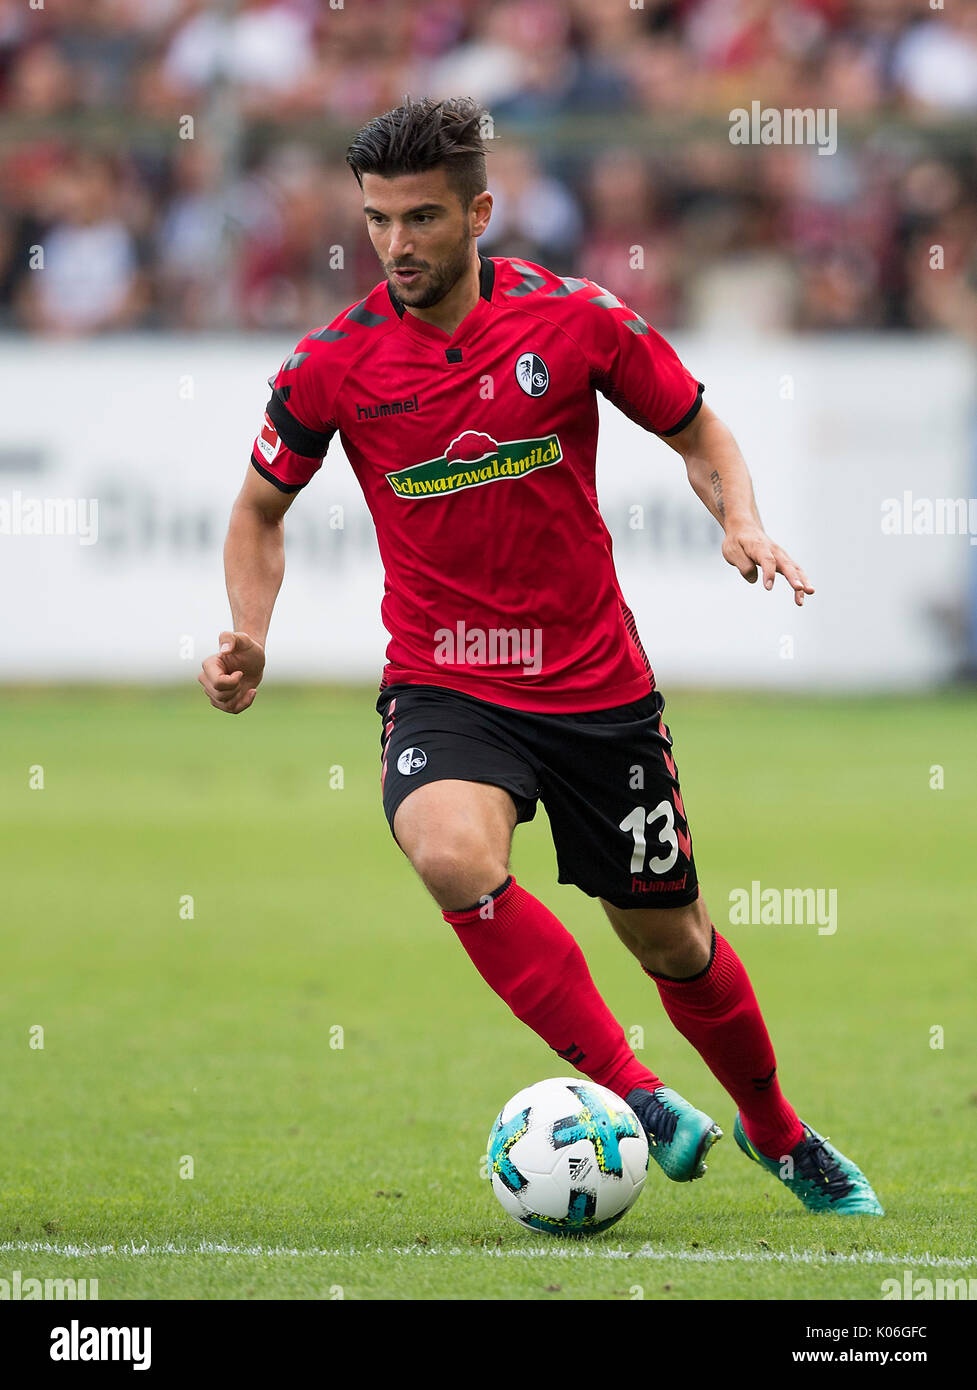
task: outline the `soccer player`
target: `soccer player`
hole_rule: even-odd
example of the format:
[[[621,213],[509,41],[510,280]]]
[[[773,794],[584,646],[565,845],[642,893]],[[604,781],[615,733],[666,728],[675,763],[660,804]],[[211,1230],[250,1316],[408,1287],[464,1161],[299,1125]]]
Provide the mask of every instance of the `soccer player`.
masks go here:
[[[617,934],[656,986],[668,1016],[735,1100],[735,1142],[814,1211],[883,1213],[862,1171],[799,1118],[779,1086],[774,1052],[744,965],[713,924],[701,895],[663,701],[618,582],[595,490],[598,391],[683,457],[691,486],[724,529],[723,556],[750,582],[784,576],[799,604],[813,591],[802,569],[763,531],[746,465],[730,432],[702,399],[703,387],[650,325],[607,289],[521,260],[481,257],[476,243],[491,215],[479,106],[459,100],[410,102],[369,122],[354,138],[346,158],[362,189],[367,229],[386,276],[367,297],[304,337],[278,371],[243,488],[232,510],[224,557],[232,623],[198,677],[215,708],[237,715],[251,706],[264,671],[266,634],[284,572],[284,514],[318,469],[337,431],[374,519],[385,575],[382,617],[390,637],[380,691],[383,805],[392,833],[486,982],[560,1057],[625,1099],[640,1117],[658,1165],[676,1182],[698,1178],[721,1129],[635,1058],[567,929],[508,871],[512,833],[544,803],[557,852],[560,878],[599,900]]]

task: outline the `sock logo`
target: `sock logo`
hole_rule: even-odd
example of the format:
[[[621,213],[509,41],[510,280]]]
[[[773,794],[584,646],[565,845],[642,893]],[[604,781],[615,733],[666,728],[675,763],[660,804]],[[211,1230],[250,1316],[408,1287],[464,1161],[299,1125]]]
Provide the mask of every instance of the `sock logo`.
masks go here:
[[[751,1078],[752,1084],[755,1090],[762,1091],[769,1089],[773,1081],[776,1074],[776,1064],[765,1077],[755,1078]]]
[[[423,769],[427,763],[427,755],[422,749],[412,747],[405,750],[400,754],[397,764],[398,770],[402,775],[410,775]]]
[[[554,1049],[560,1057],[568,1061],[573,1065],[579,1067],[585,1058],[585,1052],[576,1044],[572,1042],[566,1049]]]

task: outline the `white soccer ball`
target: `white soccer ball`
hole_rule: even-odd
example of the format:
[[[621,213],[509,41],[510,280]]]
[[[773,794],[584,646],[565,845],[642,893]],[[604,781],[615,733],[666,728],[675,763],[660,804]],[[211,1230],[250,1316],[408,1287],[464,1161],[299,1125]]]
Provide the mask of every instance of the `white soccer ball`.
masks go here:
[[[527,1228],[559,1235],[581,1235],[601,1232],[617,1222],[637,1200],[646,1179],[649,1151],[646,1135],[633,1109],[611,1091],[582,1078],[557,1078],[541,1081],[517,1093],[501,1110],[489,1135],[488,1162],[493,1191],[508,1214]]]

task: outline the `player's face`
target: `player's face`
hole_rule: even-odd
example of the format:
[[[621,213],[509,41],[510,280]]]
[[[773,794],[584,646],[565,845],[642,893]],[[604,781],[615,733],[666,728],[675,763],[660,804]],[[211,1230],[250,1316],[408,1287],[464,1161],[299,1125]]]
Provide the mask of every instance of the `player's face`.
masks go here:
[[[465,210],[443,167],[431,171],[387,178],[374,174],[363,175],[364,206],[370,238],[394,292],[401,301],[412,308],[425,309],[434,306],[447,296],[473,263],[472,241],[487,225],[492,199],[488,193],[481,194]]]

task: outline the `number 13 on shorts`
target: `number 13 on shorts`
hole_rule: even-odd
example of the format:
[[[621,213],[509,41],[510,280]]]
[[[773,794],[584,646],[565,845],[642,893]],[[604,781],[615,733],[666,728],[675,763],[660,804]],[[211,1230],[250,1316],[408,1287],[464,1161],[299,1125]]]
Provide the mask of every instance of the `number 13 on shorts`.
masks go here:
[[[620,822],[619,827],[622,831],[630,831],[633,837],[633,850],[630,863],[631,874],[666,874],[673,868],[678,858],[680,843],[680,834],[675,823],[675,812],[670,800],[664,799],[649,811],[643,806],[637,806]],[[659,821],[665,822],[656,834],[660,845],[666,848],[667,853],[646,858],[648,846],[645,826],[651,827]],[[685,835],[681,837],[689,843],[682,850],[688,855],[691,846],[689,837]]]

